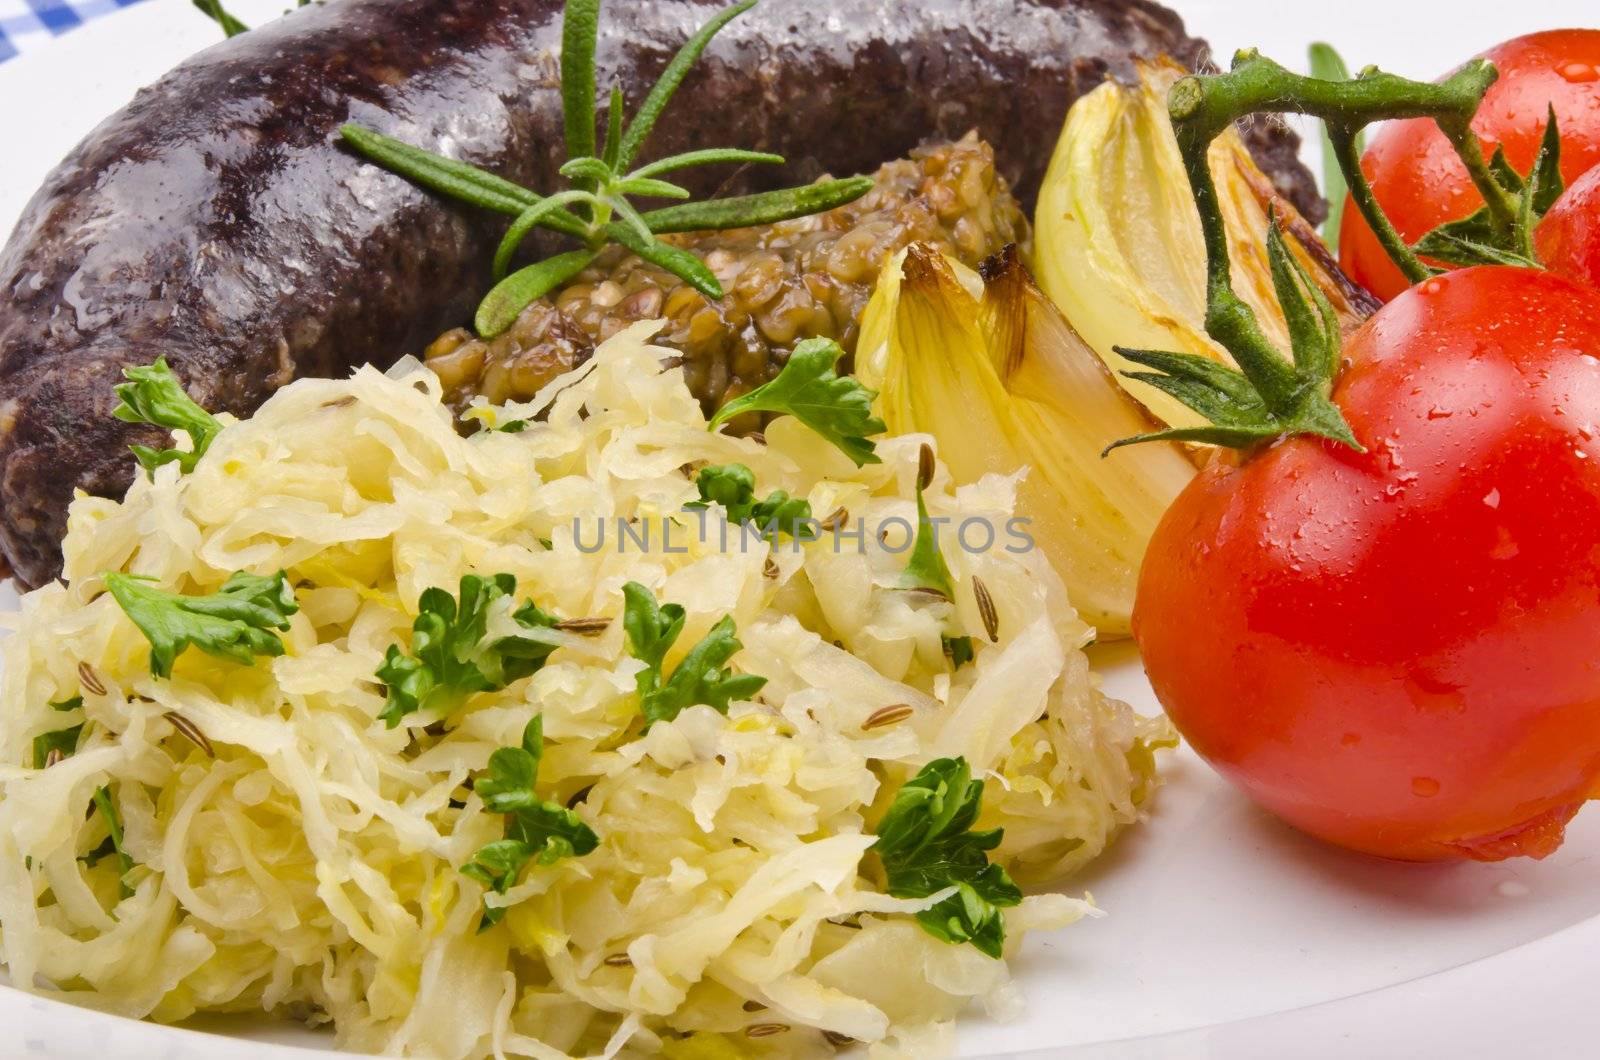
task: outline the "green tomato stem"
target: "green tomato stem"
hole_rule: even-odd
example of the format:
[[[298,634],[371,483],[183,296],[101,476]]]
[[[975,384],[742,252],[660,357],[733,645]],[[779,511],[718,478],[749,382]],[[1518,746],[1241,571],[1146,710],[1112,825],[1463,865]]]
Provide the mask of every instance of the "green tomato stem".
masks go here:
[[[1505,234],[1516,232],[1518,207],[1516,200],[1495,178],[1483,154],[1480,141],[1470,129],[1470,117],[1464,122],[1439,120],[1439,126],[1461,159],[1474,185],[1482,196],[1497,229]]]
[[[1356,133],[1375,120],[1433,117],[1461,154],[1475,182],[1484,181],[1485,196],[1498,222],[1503,214],[1509,231],[1514,218],[1506,193],[1495,184],[1469,126],[1487,90],[1499,75],[1487,60],[1472,61],[1440,83],[1414,82],[1370,68],[1351,81],[1327,81],[1295,74],[1253,50],[1239,51],[1227,73],[1186,77],[1172,87],[1169,110],[1201,222],[1207,254],[1207,333],[1230,353],[1269,409],[1276,413],[1294,409],[1301,381],[1263,333],[1255,313],[1232,289],[1226,227],[1207,157],[1210,143],[1241,118],[1259,112],[1308,114],[1326,122],[1354,200],[1402,271],[1415,282],[1433,274],[1408,247],[1385,218],[1360,167],[1354,146]]]
[[[1385,250],[1409,282],[1413,284],[1424,281],[1435,271],[1421,261],[1395,228],[1377,202],[1370,184],[1360,166],[1354,130],[1328,126],[1328,136],[1336,159],[1342,171],[1355,174],[1347,182],[1352,200]]]

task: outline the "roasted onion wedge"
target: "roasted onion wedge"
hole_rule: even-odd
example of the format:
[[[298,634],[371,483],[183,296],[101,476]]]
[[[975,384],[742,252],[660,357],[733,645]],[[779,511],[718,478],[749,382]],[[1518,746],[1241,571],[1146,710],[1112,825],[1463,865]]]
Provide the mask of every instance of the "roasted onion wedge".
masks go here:
[[[1152,429],[1153,419],[1122,387],[1035,284],[1013,250],[989,259],[979,276],[921,243],[889,262],[863,322],[856,373],[879,392],[879,412],[892,433],[923,432],[936,438],[940,455],[960,482],[973,481],[988,473],[1027,472],[1019,488],[1019,513],[1030,520],[1029,532],[1060,574],[1079,613],[1106,638],[1128,635],[1137,571],[1147,542],[1166,507],[1195,473],[1183,449],[1171,444],[1151,444],[1100,455],[1110,442]]]
[[[1036,216],[1035,266],[1041,286],[1090,346],[1116,373],[1137,368],[1114,352],[1113,346],[1195,353],[1232,363],[1227,353],[1204,333],[1206,255],[1197,214],[1167,110],[1167,91],[1186,72],[1171,63],[1141,64],[1137,86],[1109,81],[1072,105],[1041,191]],[[1345,277],[1313,230],[1255,163],[1235,130],[1229,130],[1211,144],[1210,162],[1230,236],[1234,289],[1254,308],[1268,337],[1288,350],[1288,332],[1273,292],[1266,249],[1268,217],[1274,214],[1289,235],[1288,244],[1333,305],[1347,332],[1376,310],[1376,301]],[[1132,393],[1168,425],[1187,426],[1199,423],[1195,414],[1167,395],[1141,382],[1124,381]]]

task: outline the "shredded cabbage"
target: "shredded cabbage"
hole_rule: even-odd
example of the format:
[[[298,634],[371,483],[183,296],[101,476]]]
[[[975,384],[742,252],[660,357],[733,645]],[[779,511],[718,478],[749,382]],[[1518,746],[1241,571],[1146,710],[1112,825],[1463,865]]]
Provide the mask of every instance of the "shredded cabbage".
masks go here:
[[[843,506],[856,529],[896,516],[914,523],[920,436],[881,441],[882,463],[858,468],[790,418],[771,423],[763,441],[715,434],[646,323],[623,331],[526,407],[476,410],[486,424],[526,418],[527,430],[458,435],[435,378],[413,362],[341,381],[301,380],[281,390],[251,419],[227,423],[190,475],[173,463],[139,479],[122,502],[79,496],[65,541],[66,580],[25,595],[4,646],[0,735],[0,953],[16,984],[125,1016],[178,1021],[196,1012],[264,1010],[334,1027],[341,1047],[393,1055],[465,1057],[824,1055],[851,1038],[886,1056],[947,1052],[952,1019],[975,997],[1003,1018],[1018,1006],[1005,963],[924,933],[912,915],[934,903],[884,895],[870,831],[898,785],[933,757],[962,754],[988,785],[981,825],[1006,829],[995,858],[1025,885],[1049,882],[1093,859],[1141,811],[1168,728],[1100,694],[1081,648],[1091,638],[1040,553],[944,551],[959,590],[953,603],[896,588],[906,557],[875,536],[754,548],[718,521],[684,516],[696,492],[685,466],[744,463],[762,486],[808,499],[818,518]],[[549,630],[561,646],[534,676],[476,696],[446,721],[417,713],[392,730],[378,720],[386,692],[373,676],[390,644],[406,644],[420,593],[470,574],[514,573],[518,592],[553,614],[613,618],[599,636]],[[247,666],[188,650],[168,681],[151,677],[146,640],[100,584],[99,571],[124,570],[185,594],[213,592],[236,569],[267,574],[286,569],[300,607],[283,636],[285,654]],[[756,701],[692,708],[641,733],[634,660],[617,617],[630,579],[687,609],[678,657],[725,614],[737,621],[740,670],[768,678]],[[530,868],[501,896],[458,871],[503,825],[466,786],[537,712],[544,717],[540,794],[573,808],[601,839],[594,853]],[[955,489],[941,468],[926,496],[933,515],[1007,520],[1018,482],[993,476]],[[1010,953],[1027,930],[1059,927],[1095,910],[1087,901],[1045,892],[1006,910]],[[34,769],[34,737],[84,721],[76,753]],[[652,529],[649,547],[591,547],[600,519]],[[102,787],[116,806],[131,871],[107,855],[107,815],[87,812]],[[939,637],[953,622],[975,634],[976,661],[952,672]],[[989,643],[971,585],[980,575],[996,605],[999,641]],[[914,709],[902,723],[863,729],[873,712],[903,703]],[[506,912],[502,925],[478,931],[485,902]],[[168,714],[202,734],[212,753],[180,731]]]

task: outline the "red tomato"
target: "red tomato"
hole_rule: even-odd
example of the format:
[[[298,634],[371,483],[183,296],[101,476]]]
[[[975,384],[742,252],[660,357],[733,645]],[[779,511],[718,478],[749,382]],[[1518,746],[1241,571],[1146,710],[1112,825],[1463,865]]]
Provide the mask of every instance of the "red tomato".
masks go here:
[[[1564,824],[1600,782],[1600,293],[1542,271],[1493,267],[1454,271],[1403,293],[1350,338],[1346,371],[1332,394],[1366,453],[1310,437],[1289,438],[1233,464],[1216,462],[1182,492],[1157,529],[1141,572],[1132,626],[1153,686],[1177,726],[1199,753],[1267,808],[1295,826],[1345,847],[1400,859],[1542,857],[1559,845]]]
[[[1499,144],[1518,173],[1528,173],[1536,157],[1551,105],[1555,106],[1562,140],[1562,173],[1569,183],[1600,163],[1600,30],[1545,31],[1512,40],[1483,53],[1499,70],[1499,79],[1489,90],[1473,123],[1488,157]],[[1379,128],[1361,164],[1385,213],[1409,244],[1440,224],[1466,216],[1484,204],[1456,154],[1431,118],[1390,122]],[[1340,233],[1340,259],[1347,273],[1386,301],[1409,286],[1354,206],[1347,202]]]
[[[1600,166],[1596,166],[1572,185],[1545,215],[1535,231],[1535,246],[1541,261],[1552,271],[1600,287]]]

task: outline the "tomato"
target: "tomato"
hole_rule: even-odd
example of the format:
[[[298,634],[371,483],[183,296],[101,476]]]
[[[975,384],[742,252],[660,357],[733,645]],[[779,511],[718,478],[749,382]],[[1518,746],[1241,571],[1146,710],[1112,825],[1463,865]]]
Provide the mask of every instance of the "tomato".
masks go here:
[[[1540,260],[1552,271],[1600,287],[1600,166],[1596,166],[1570,187],[1545,215],[1535,230],[1534,241]]]
[[[1499,78],[1489,90],[1472,124],[1488,157],[1499,144],[1512,166],[1525,175],[1533,166],[1552,104],[1557,114],[1562,143],[1562,173],[1569,183],[1600,163],[1600,30],[1556,30],[1517,38],[1483,53],[1499,69]],[[1432,119],[1422,118],[1388,123],[1379,128],[1362,160],[1362,168],[1387,216],[1409,244],[1440,224],[1466,216],[1484,204],[1460,160]],[[1347,273],[1386,301],[1409,286],[1354,206],[1347,203],[1340,230],[1340,260]]]
[[[1179,729],[1201,755],[1268,809],[1302,830],[1350,848],[1399,859],[1542,857],[1560,844],[1563,826],[1600,781],[1600,292],[1539,270],[1479,266],[1436,277],[1400,295],[1351,336],[1333,398],[1367,452],[1304,436],[1282,440],[1235,462],[1215,462],[1186,488],[1158,526],[1141,571],[1132,626],[1153,687]]]

